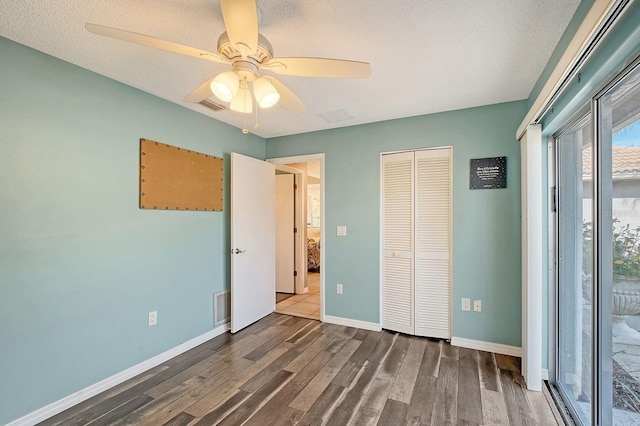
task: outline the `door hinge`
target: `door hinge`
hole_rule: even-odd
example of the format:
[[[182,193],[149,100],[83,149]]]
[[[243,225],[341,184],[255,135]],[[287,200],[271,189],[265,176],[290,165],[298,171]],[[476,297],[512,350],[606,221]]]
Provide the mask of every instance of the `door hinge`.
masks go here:
[[[294,271],[294,277],[297,277],[297,271]]]
[[[552,189],[552,212],[557,212],[558,205],[557,194],[557,186],[553,186]]]
[[[297,190],[298,189],[298,185],[296,184],[293,185],[294,190]]]
[[[296,233],[298,232],[298,228],[296,227],[294,227],[293,232]]]

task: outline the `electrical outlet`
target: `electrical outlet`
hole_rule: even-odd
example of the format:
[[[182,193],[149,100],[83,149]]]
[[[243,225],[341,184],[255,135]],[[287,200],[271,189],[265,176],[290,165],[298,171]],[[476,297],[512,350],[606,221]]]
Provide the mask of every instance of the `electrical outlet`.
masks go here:
[[[341,284],[337,284],[337,289],[336,287],[337,294],[343,294],[343,285]]]
[[[474,300],[474,311],[477,312],[481,312],[482,309],[481,304],[481,300]]]
[[[465,311],[470,311],[471,307],[471,303],[469,298],[462,298],[462,310]]]
[[[345,226],[337,226],[337,236],[346,236],[347,234],[347,227]]]
[[[153,311],[148,313],[148,323],[149,327],[157,325],[157,311]]]

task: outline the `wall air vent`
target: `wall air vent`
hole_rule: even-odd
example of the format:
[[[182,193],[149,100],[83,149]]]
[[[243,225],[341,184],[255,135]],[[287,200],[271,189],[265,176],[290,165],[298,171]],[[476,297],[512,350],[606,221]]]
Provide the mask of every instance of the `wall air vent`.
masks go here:
[[[216,292],[213,296],[214,328],[230,321],[230,307],[231,299],[230,301],[231,294],[229,290],[224,291]]]
[[[210,109],[214,111],[218,111],[226,108],[224,106],[208,100],[209,99],[205,99],[201,101],[200,100],[199,104]]]

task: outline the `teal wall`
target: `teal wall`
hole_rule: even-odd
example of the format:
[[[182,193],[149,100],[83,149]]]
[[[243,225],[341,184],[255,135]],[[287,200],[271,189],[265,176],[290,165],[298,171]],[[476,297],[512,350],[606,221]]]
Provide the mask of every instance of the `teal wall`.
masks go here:
[[[139,138],[144,137],[223,157],[227,168],[231,150],[264,159],[266,141],[189,110],[7,40],[0,37],[0,263],[0,424],[6,423],[213,329],[212,293],[228,287],[228,212],[151,211],[138,209]],[[158,326],[147,327],[147,312],[158,310]]]
[[[516,129],[525,114],[526,103],[521,101],[436,114],[271,139],[267,140],[267,157],[272,158],[323,152],[325,156],[325,258],[324,262],[327,315],[378,323],[380,319],[379,305],[380,281],[380,153],[389,151],[453,145],[453,336],[516,346],[521,345],[521,237],[520,194],[520,147],[515,138]],[[494,156],[508,156],[508,189],[470,191],[469,186],[469,159]],[[462,297],[483,300],[483,313],[464,312],[460,309]],[[337,225],[347,225],[348,237],[337,237],[335,230]],[[338,296],[334,290],[338,282],[344,284],[344,293]]]

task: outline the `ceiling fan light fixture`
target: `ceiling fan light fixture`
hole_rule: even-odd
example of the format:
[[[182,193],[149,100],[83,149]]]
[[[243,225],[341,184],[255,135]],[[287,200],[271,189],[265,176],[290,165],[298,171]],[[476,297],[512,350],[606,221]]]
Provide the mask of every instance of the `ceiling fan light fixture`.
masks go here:
[[[269,41],[259,33],[260,10],[257,5],[257,0],[219,0],[225,30],[218,39],[216,53],[137,33],[90,23],[85,24],[85,28],[91,33],[140,45],[229,65],[234,69],[209,78],[184,98],[184,102],[214,105],[209,99],[215,97],[225,103],[230,103],[230,109],[244,114],[246,131],[246,116],[253,111],[254,95],[256,100],[256,117],[258,112],[257,108],[268,108],[278,103],[285,109],[296,114],[306,113],[308,109],[304,104],[293,92],[277,79],[270,76],[260,77],[260,71],[264,69],[281,75],[292,76],[332,78],[370,78],[371,71],[369,63],[337,59],[305,57],[274,57],[272,47]]]
[[[230,109],[237,112],[244,113],[251,113],[253,104],[252,97],[247,84],[245,81],[242,81],[238,90],[235,96],[231,101],[230,105]]]
[[[267,79],[263,77],[260,77],[253,81],[253,88],[255,97],[258,104],[261,108],[267,108],[271,107],[277,103],[280,99],[280,95],[271,82]]]
[[[233,71],[228,71],[217,75],[210,84],[211,90],[216,97],[225,102],[229,102],[233,100],[238,92],[239,88],[239,76]]]

